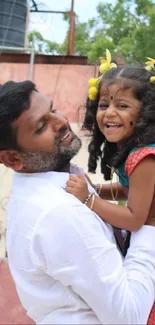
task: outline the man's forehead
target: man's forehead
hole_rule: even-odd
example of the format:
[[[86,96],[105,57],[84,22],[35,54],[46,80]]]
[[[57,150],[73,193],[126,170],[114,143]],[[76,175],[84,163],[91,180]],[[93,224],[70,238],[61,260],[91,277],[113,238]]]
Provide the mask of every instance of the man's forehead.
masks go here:
[[[45,108],[49,106],[47,105],[50,105],[51,100],[49,100],[49,99],[38,92],[33,91],[30,97],[30,110],[36,110],[40,108],[43,110],[44,108],[45,106]]]
[[[38,94],[31,97],[30,107],[27,113],[28,113],[27,116],[28,122],[32,124],[33,123],[37,122],[39,120],[47,114],[48,114],[53,103],[52,101],[42,95],[38,93]]]
[[[20,124],[27,123],[25,124],[31,125],[37,123],[38,119],[39,120],[45,115],[49,112],[51,105],[51,100],[50,100],[39,93],[34,91],[33,91],[30,97],[30,107],[21,114],[18,119],[13,123],[16,127],[16,125],[20,126]]]

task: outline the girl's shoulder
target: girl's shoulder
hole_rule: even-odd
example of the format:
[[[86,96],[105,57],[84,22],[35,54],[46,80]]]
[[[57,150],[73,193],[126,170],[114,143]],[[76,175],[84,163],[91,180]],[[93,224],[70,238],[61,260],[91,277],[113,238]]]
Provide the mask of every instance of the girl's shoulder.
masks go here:
[[[119,181],[124,187],[129,188],[129,178],[131,174],[139,162],[147,156],[151,154],[154,154],[155,156],[155,143],[154,143],[141,147],[132,149],[129,153],[129,154],[126,160],[119,166],[118,171]]]
[[[142,160],[147,156],[151,154],[155,155],[155,143],[154,143],[141,147],[132,149],[129,154],[126,160],[125,165],[125,172],[128,177],[129,177],[135,168],[141,160]]]

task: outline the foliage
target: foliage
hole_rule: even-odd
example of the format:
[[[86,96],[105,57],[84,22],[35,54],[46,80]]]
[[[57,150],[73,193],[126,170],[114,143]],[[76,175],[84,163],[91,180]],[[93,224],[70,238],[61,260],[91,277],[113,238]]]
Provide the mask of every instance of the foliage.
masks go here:
[[[154,0],[118,0],[114,3],[104,3],[102,2],[97,5],[95,17],[85,22],[80,22],[79,17],[76,15],[75,46],[74,44],[75,55],[84,55],[88,56],[90,63],[95,63],[99,56],[103,56],[107,47],[113,55],[120,53],[122,54],[127,62],[137,62],[142,63],[145,61],[145,57],[149,56],[154,58],[155,54],[155,5]],[[29,33],[29,40],[30,46],[34,45],[39,53],[62,54],[66,55],[68,43],[68,32],[63,43],[59,44],[43,39],[40,33],[36,32]],[[64,14],[64,20],[69,27],[69,16]]]

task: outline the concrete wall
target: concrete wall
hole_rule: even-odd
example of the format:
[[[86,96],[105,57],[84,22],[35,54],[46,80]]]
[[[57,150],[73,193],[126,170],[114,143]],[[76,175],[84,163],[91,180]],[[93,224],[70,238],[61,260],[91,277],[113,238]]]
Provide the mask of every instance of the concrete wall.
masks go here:
[[[88,90],[88,82],[89,78],[94,76],[95,70],[95,66],[75,65],[54,65],[36,64],[34,67],[33,81],[35,82],[39,91],[44,95],[50,98],[54,101],[55,107],[64,112],[68,117],[70,122],[76,122],[78,119],[78,108],[85,103],[86,98]],[[0,83],[3,83],[9,80],[22,81],[28,79],[29,71],[29,64],[4,63],[0,63]]]

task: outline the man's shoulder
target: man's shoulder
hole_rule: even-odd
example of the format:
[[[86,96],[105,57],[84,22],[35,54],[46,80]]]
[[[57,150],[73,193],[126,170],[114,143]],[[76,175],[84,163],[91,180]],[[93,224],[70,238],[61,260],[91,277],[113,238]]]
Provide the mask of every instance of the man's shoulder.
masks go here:
[[[31,192],[29,198],[27,195],[26,197],[22,196],[19,198],[11,196],[7,207],[7,227],[8,233],[12,232],[17,233],[16,225],[18,225],[18,231],[24,238],[28,236],[31,239],[37,236],[42,237],[43,230],[45,233],[50,229],[52,233],[58,225],[64,221],[65,216],[69,214],[76,209],[76,203],[74,202],[78,200],[67,193],[62,189],[60,189],[55,187],[54,186],[50,193],[44,186],[44,191],[38,189],[32,194]]]
[[[55,177],[50,179],[50,174],[49,177],[24,177],[20,177],[20,179],[13,183],[12,188],[12,192],[9,199],[7,207],[7,215],[11,215],[14,219],[14,214],[17,215],[17,211],[21,218],[27,218],[31,213],[34,219],[35,217],[38,221],[40,217],[44,216],[49,213],[54,216],[56,215],[56,211],[62,211],[68,207],[72,209],[77,205],[77,199],[70,194],[65,191],[65,186],[67,179],[63,182],[55,182]]]
[[[65,189],[66,183],[69,177],[69,173],[50,172],[45,173],[33,174],[21,174],[15,173],[14,176],[12,186],[12,191],[9,202],[12,205],[18,205],[22,207],[25,205],[36,206],[36,208],[40,207],[42,209],[46,209],[47,205],[51,207],[51,209],[57,206],[61,205],[64,200],[68,199],[72,202],[74,202],[73,197],[67,193],[66,193]],[[80,170],[75,164],[71,164],[71,169],[74,174],[76,169]]]
[[[63,174],[57,178],[56,172],[53,177],[49,172],[49,177],[45,176],[46,177],[30,176],[26,175],[26,177],[22,176],[17,176],[16,182],[13,182],[13,188],[12,193],[10,197],[7,209],[8,220],[11,219],[17,219],[28,220],[28,222],[33,220],[33,226],[39,223],[44,221],[49,214],[52,223],[56,218],[58,222],[65,222],[65,218],[72,218],[73,216],[75,222],[80,219],[86,214],[94,214],[88,208],[77,199],[73,196],[65,191],[65,187],[68,176]],[[76,168],[75,164],[72,169]],[[83,220],[82,223],[86,223]]]
[[[19,211],[20,210],[24,211],[24,209],[30,209],[39,211],[39,208],[41,214],[47,212],[45,211],[53,210],[57,207],[62,207],[62,204],[66,202],[66,200],[70,201],[71,206],[74,200],[71,199],[71,195],[65,192],[64,188],[59,187],[52,184],[49,186],[45,183],[47,182],[40,184],[42,185],[36,183],[36,188],[32,188],[16,191],[15,195],[12,190],[8,203],[8,209],[6,210],[11,210],[11,209],[16,207]]]

